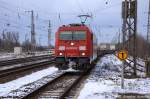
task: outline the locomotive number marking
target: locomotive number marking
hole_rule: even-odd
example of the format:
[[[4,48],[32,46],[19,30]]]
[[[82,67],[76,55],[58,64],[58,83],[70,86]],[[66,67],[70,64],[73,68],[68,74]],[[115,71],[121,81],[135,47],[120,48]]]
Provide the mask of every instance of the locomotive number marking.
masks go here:
[[[77,50],[79,48],[77,47],[66,47],[67,50]]]

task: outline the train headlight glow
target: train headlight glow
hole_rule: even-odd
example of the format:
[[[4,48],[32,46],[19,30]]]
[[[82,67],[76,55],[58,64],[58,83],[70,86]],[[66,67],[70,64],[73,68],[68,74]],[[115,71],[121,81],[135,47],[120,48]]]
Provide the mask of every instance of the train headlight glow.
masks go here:
[[[59,55],[64,55],[61,53],[59,53]]]
[[[82,56],[85,56],[85,53],[82,53]]]
[[[59,46],[59,50],[65,50],[65,46]]]
[[[86,50],[86,46],[79,46],[79,50]]]
[[[73,46],[74,44],[72,41],[71,45]]]

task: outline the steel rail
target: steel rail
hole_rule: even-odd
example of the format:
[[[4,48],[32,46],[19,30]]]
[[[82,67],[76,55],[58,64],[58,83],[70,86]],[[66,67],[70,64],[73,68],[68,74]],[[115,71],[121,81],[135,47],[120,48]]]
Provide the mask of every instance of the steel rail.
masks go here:
[[[84,75],[88,74],[94,67],[97,60],[96,60],[94,61],[93,61],[90,67],[90,68],[85,71],[81,73],[80,72],[80,76],[79,74],[77,78],[75,78],[75,80],[69,85],[65,85],[68,87],[63,90],[63,93],[60,94],[59,99],[65,99],[65,98],[71,89],[77,85],[80,80],[84,77]],[[49,86],[53,86],[53,82],[54,84],[56,80],[57,82],[58,78],[60,82],[61,82],[60,78],[68,73],[68,72],[65,73],[58,77],[49,82],[41,87],[37,89],[33,92],[32,92],[29,94],[21,98],[24,99],[32,99],[30,98],[36,96],[34,95],[39,95],[39,93],[43,92],[43,90]],[[70,79],[74,76],[74,74],[71,78],[70,76]],[[67,84],[69,83],[64,83]]]
[[[22,58],[14,59],[10,60],[0,61],[0,67],[3,67],[9,65],[18,64],[28,62],[39,60],[45,59],[53,57],[54,56],[46,55],[41,55],[43,56],[38,56],[30,57]]]
[[[43,90],[41,89],[44,89],[48,86],[53,83],[57,80],[64,76],[65,74],[66,76],[66,72],[63,73],[49,82],[42,86],[32,92],[21,98],[22,99],[28,99],[33,96],[37,94]]]
[[[75,80],[75,81],[72,85],[68,87],[60,97],[59,99],[66,99],[66,98],[69,93],[79,82],[84,76],[85,75],[89,74],[90,72],[95,66],[97,62],[98,58],[92,62],[90,68],[86,70],[86,71],[81,74],[79,78]]]
[[[4,70],[2,71],[0,71],[0,78],[3,78],[9,75],[15,74],[19,72],[23,72],[23,71],[36,68],[41,66],[50,64],[54,63],[54,59],[52,57],[52,59],[42,62],[30,64],[23,66],[13,68]]]

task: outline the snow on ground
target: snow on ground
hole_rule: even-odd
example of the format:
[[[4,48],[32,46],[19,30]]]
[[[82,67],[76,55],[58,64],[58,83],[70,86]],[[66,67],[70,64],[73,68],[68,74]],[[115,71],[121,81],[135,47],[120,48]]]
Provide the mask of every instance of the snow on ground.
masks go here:
[[[142,58],[137,58],[137,64],[136,68],[139,69],[135,72],[137,72],[137,76],[142,77],[146,77],[146,73],[145,60],[141,59]],[[133,61],[133,58],[132,56],[129,56],[128,60],[126,60],[127,62],[131,64],[132,68],[134,64],[135,63],[131,62],[130,63],[131,59]],[[131,67],[129,67],[125,69],[131,70]]]
[[[0,67],[0,71],[6,70],[14,68],[17,68],[30,65],[34,64],[48,61],[50,59],[43,59],[45,60],[40,60],[32,62],[23,63],[19,64],[11,65],[7,66],[9,65],[5,66]]]
[[[146,94],[150,94],[150,79],[148,78],[129,79],[125,79],[125,89],[121,89],[121,76],[120,78],[122,62],[115,56],[113,55],[107,55],[100,59],[100,60],[97,64],[95,68],[92,72],[92,73],[89,78],[85,81],[85,84],[78,97],[78,99],[115,99],[118,97],[118,93],[131,93]],[[148,98],[149,99],[150,97],[147,96]]]
[[[12,53],[0,53],[0,61],[13,59],[17,57]]]
[[[12,53],[0,53],[0,61],[7,60],[9,60],[19,58],[23,58],[35,56],[48,55],[54,54],[52,53],[48,53],[48,51],[43,51],[41,52],[35,52],[35,55],[32,55],[27,53],[23,53],[20,55],[19,55]]]
[[[31,83],[40,79],[48,75],[50,75],[57,71],[58,71],[58,69],[54,67],[49,67],[49,68],[36,72],[31,74],[24,77],[19,78],[15,80],[2,84],[0,84],[0,96],[2,96],[6,95],[13,90],[15,90],[19,88],[24,85]]]
[[[10,99],[11,96],[11,99],[15,97],[18,99],[21,99],[31,93],[40,88],[44,85],[48,84],[50,82],[54,79],[58,77],[64,73],[65,72],[58,71],[56,72],[51,75],[46,76],[38,80],[28,84],[21,86],[19,89],[13,90],[9,93],[7,95],[3,96],[4,99],[7,98],[8,99],[9,98]]]

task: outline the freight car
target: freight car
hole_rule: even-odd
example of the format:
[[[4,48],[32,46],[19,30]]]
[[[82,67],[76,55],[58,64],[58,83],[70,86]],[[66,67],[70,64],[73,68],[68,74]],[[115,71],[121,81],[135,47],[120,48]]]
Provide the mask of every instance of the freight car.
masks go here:
[[[99,55],[103,55],[112,53],[116,51],[116,45],[115,44],[107,43],[101,43],[101,45],[100,43],[98,47],[99,49]]]
[[[97,57],[97,41],[96,37],[92,31],[86,25],[80,24],[70,24],[68,25],[64,25],[60,27],[59,28],[55,35],[55,54],[56,66],[60,69],[65,69],[72,68],[78,70],[82,70],[86,68],[89,68],[89,63],[90,65],[91,61]]]

